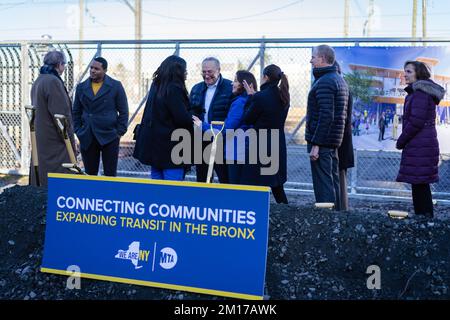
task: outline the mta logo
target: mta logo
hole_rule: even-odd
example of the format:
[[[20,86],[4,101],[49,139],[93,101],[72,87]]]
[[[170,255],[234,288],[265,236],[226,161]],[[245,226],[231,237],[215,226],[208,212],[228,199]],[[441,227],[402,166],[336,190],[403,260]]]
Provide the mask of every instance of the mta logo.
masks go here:
[[[175,250],[169,247],[165,247],[159,252],[161,253],[160,260],[160,266],[165,269],[170,269],[174,268],[177,263],[178,258],[177,254]]]

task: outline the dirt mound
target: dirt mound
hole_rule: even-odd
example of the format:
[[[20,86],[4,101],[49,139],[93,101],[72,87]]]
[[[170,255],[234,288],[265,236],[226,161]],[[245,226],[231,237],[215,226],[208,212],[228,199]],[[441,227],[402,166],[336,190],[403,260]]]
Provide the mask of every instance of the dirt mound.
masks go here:
[[[298,205],[271,205],[269,244],[266,280],[267,294],[273,299],[450,299],[450,220],[448,216],[449,207],[438,207],[436,214],[439,218],[429,221],[414,217],[403,220],[393,220],[387,217],[383,203],[373,205],[366,201],[353,202],[359,208],[346,213],[312,209],[310,197],[297,197]],[[31,187],[12,187],[0,195],[0,299],[224,299],[219,297],[109,282],[81,279],[81,290],[66,290],[66,277],[41,273],[39,269],[41,264],[45,229],[46,191]],[[367,268],[372,265],[380,267],[381,290],[368,290],[367,285]]]

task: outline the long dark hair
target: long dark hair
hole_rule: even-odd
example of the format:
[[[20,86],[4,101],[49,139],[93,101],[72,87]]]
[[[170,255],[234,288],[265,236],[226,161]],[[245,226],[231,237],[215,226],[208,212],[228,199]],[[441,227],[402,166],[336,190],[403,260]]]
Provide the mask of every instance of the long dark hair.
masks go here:
[[[236,72],[236,76],[237,80],[242,86],[239,90],[238,95],[242,94],[245,90],[243,86],[243,81],[245,80],[249,85],[252,84],[255,91],[257,90],[257,83],[256,79],[252,73],[248,71],[244,70],[240,70]]]
[[[426,80],[430,79],[431,75],[430,69],[428,65],[420,61],[415,61],[409,60],[404,63],[404,67],[405,69],[407,65],[411,65],[414,67],[416,74],[416,79],[419,80]]]
[[[186,69],[187,65],[185,60],[175,55],[171,55],[165,59],[154,73],[153,76],[153,81],[156,86],[156,93],[158,97],[163,97],[166,95],[168,86],[169,84],[173,83],[181,87],[187,95],[187,90],[185,84],[185,77]]]
[[[264,75],[268,77],[270,82],[280,82],[278,86],[282,103],[285,108],[289,107],[290,103],[289,85],[287,77],[277,65],[271,64],[264,68],[263,75]]]

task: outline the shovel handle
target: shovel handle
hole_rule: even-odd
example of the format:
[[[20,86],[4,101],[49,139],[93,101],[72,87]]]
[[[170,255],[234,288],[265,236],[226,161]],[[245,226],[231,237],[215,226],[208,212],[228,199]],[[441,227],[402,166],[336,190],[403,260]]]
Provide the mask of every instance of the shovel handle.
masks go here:
[[[66,146],[67,152],[68,150],[69,158],[71,163],[76,164],[76,160],[75,156],[71,143],[69,139],[64,139],[64,141]]]
[[[39,161],[38,160],[37,145],[36,138],[36,134],[33,130],[31,133],[31,141],[32,149],[31,147],[32,157],[32,161],[34,166],[38,166]]]
[[[225,122],[221,121],[211,121],[210,125],[213,138],[212,146],[208,166],[208,170],[207,179],[206,183],[211,183],[212,181],[212,176],[215,159],[217,146],[217,136],[222,132],[224,128]],[[219,126],[221,126],[220,130],[216,133],[214,131],[213,125]]]
[[[213,170],[215,159],[217,148],[217,138],[223,130],[224,128],[224,124],[226,124],[222,121],[213,121],[210,123],[211,129],[213,136],[212,146],[211,150],[210,157],[208,165],[208,170],[207,179],[206,183],[212,183],[212,178]],[[214,130],[213,125],[216,125],[221,126],[220,130],[216,133],[214,133]]]
[[[29,120],[30,130],[31,131],[35,131],[35,125],[34,123],[35,119],[35,115],[36,109],[35,107],[30,105],[27,105],[23,108],[25,108],[25,112]]]
[[[207,179],[206,183],[212,183],[212,178],[214,163],[215,162],[216,148],[217,142],[215,138],[213,139],[212,145],[208,167]]]

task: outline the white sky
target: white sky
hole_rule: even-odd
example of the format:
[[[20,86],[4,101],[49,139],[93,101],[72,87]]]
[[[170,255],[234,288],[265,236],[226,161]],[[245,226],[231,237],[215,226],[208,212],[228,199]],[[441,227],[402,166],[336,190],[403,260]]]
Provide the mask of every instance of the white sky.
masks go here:
[[[217,38],[258,38],[263,36],[283,38],[300,37],[343,37],[344,0],[229,0],[225,1],[187,0],[143,0],[143,38],[148,39]],[[1,40],[15,40],[40,39],[43,34],[49,34],[56,40],[77,40],[79,36],[79,20],[78,16],[79,0],[1,0],[0,5],[0,16]],[[84,22],[84,39],[134,39],[134,16],[123,0],[85,0]],[[374,0],[375,7],[373,22],[370,35],[377,37],[392,37],[411,36],[412,0]],[[450,0],[428,0],[427,13],[427,24],[428,36],[437,37],[450,36]],[[350,0],[350,19],[349,32],[351,37],[361,37],[368,14],[368,0]],[[418,35],[421,35],[421,0],[418,0]],[[128,0],[133,5],[135,0]]]

